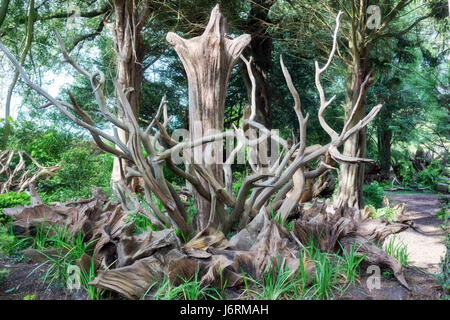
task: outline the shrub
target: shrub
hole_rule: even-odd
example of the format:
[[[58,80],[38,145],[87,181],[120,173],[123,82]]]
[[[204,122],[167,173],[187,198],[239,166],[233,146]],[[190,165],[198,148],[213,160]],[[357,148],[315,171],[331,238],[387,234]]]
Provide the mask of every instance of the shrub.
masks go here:
[[[380,208],[382,206],[383,200],[383,189],[379,184],[378,182],[374,181],[369,185],[367,185],[363,187],[363,199],[364,205],[368,205],[372,206],[376,208]]]
[[[401,242],[395,240],[396,238],[394,235],[388,242],[384,244],[383,248],[386,253],[394,258],[404,266],[407,266],[408,264],[409,253],[408,252],[407,245]]]
[[[91,184],[103,189],[106,193],[110,193],[110,181],[113,164],[113,156],[108,154],[96,154],[91,147],[79,146],[78,147],[68,150],[62,154],[60,164],[62,168],[58,171],[57,175],[46,181],[41,181],[39,185],[39,191],[43,192],[42,198],[44,202],[60,201],[64,201],[68,199],[75,200],[81,197],[87,198],[91,196]]]
[[[417,179],[418,183],[431,188],[431,189],[435,189],[439,178],[442,175],[443,171],[443,167],[441,164],[439,159],[435,159],[435,160],[431,162],[431,164],[417,174]]]
[[[3,214],[2,211],[3,208],[8,208],[17,206],[22,205],[26,205],[30,204],[30,197],[28,194],[24,193],[12,192],[7,192],[9,193],[0,194],[0,225],[3,224],[3,225],[10,221],[10,218]]]
[[[3,226],[0,226],[0,256],[7,255],[9,255],[13,253],[15,247],[16,239],[10,232],[8,232],[7,228]]]
[[[398,163],[399,167],[399,178],[401,181],[404,187],[408,186],[410,184],[414,183],[415,181],[416,172],[411,162],[409,161],[400,160]]]
[[[11,191],[13,192],[3,193],[5,194],[0,194],[0,209],[14,207],[19,205],[23,205],[30,204],[30,196],[24,192],[20,193]]]

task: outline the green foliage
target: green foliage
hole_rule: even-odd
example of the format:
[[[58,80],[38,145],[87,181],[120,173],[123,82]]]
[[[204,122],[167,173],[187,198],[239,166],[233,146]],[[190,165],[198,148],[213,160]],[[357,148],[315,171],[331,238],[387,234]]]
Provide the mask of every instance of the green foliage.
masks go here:
[[[363,201],[364,205],[370,205],[376,208],[382,207],[381,206],[383,202],[383,196],[384,192],[382,187],[380,186],[378,182],[374,181],[369,185],[367,185],[363,186]]]
[[[39,164],[46,166],[51,166],[57,164],[60,160],[61,154],[72,147],[76,136],[70,134],[62,131],[52,126],[41,126],[34,122],[30,121],[19,121],[14,123],[9,142],[9,147],[17,151],[27,151]]]
[[[359,248],[355,242],[351,246],[349,251],[345,250],[339,242],[339,244],[342,250],[342,264],[340,265],[341,269],[341,274],[345,277],[346,281],[349,285],[355,282],[359,272],[358,268],[360,264],[365,258],[367,254],[359,255],[357,253]]]
[[[100,187],[107,193],[110,194],[110,181],[113,163],[113,156],[108,154],[98,154],[90,147],[78,146],[61,154],[60,164],[62,168],[58,171],[57,175],[46,181],[42,181],[39,185],[40,189],[43,193],[42,198],[44,202],[63,201],[70,199],[75,200],[81,197],[88,198],[91,194],[91,184]]]
[[[175,286],[170,283],[169,279],[165,276],[162,282],[159,286],[156,291],[153,295],[153,299],[158,300],[203,300],[209,298],[218,298],[214,295],[217,291],[213,289],[207,287],[201,286],[198,278],[198,274],[199,270],[197,268],[195,275],[193,279],[182,279],[182,284]],[[144,299],[152,288],[156,285],[156,283],[151,285],[141,299]]]
[[[444,167],[440,164],[440,159],[437,159],[433,160],[429,166],[428,166],[423,170],[417,173],[417,180],[419,184],[429,187],[432,189],[435,189],[439,178],[443,173]]]
[[[36,295],[34,294],[30,295],[26,295],[23,299],[24,300],[34,300],[36,299]]]
[[[401,181],[403,186],[405,187],[415,182],[415,179],[416,173],[412,164],[410,161],[406,161],[400,160],[398,164],[399,166],[399,177]]]
[[[369,206],[371,212],[370,214],[370,218],[375,219],[377,219],[383,217],[387,219],[389,221],[388,222],[392,223],[395,217],[396,212],[395,208],[389,208],[385,207],[379,208],[378,209],[370,205]]]
[[[408,266],[408,260],[409,254],[407,250],[407,245],[395,240],[397,239],[394,235],[388,242],[384,244],[383,248],[386,253],[394,258],[404,266]]]
[[[15,237],[7,228],[7,227],[0,225],[0,257],[4,255],[10,255],[13,253],[16,246],[16,242],[17,242]]]
[[[22,192],[22,193],[15,192],[11,191],[13,192],[3,193],[5,194],[0,194],[0,209],[5,208],[16,207],[14,206],[25,205],[30,204],[30,196],[27,194]]]
[[[28,237],[32,244],[31,247],[40,251],[48,260],[41,264],[29,274],[31,274],[43,265],[48,265],[48,268],[43,277],[44,282],[48,280],[47,290],[55,283],[59,283],[66,284],[69,276],[68,267],[72,265],[76,265],[77,260],[80,258],[92,248],[96,240],[85,243],[81,233],[74,235],[65,227],[61,226],[42,226],[36,225],[36,235],[33,237]],[[85,279],[92,279],[91,269],[84,273]],[[46,250],[56,249],[57,254],[47,255]],[[93,289],[85,287],[88,292]]]
[[[285,298],[294,299],[299,295],[299,288],[301,288],[299,277],[296,277],[294,272],[288,269],[284,260],[277,259],[271,261],[266,271],[263,275],[261,281],[257,281],[249,277],[248,278],[249,281],[254,284],[254,289],[249,289],[247,293],[252,293],[256,299],[265,300],[277,300]]]
[[[138,235],[143,233],[147,231],[149,228],[154,231],[159,231],[160,229],[152,224],[148,218],[142,214],[138,213],[132,214],[134,213],[130,213],[128,218],[124,219],[126,223],[133,222],[134,228],[134,234]]]
[[[30,197],[28,194],[15,192],[11,191],[13,192],[3,193],[5,194],[0,194],[0,225],[4,225],[11,220],[10,219],[10,218],[2,213],[1,209],[5,208],[9,208],[21,205],[29,205],[30,203]]]
[[[333,296],[333,291],[339,289],[338,284],[339,277],[338,276],[338,269],[337,265],[339,260],[337,256],[322,252],[317,248],[314,247],[309,249],[314,252],[312,258],[314,260],[316,271],[314,279],[313,277],[312,285],[310,289],[312,297],[320,299],[328,299]]]
[[[96,271],[95,266],[94,259],[92,256],[91,261],[89,266],[89,270],[85,270],[84,268],[81,268],[80,281],[83,288],[88,294],[89,299],[92,300],[101,300],[104,292],[103,290],[99,290],[95,287],[88,284],[95,279],[96,275]]]
[[[245,173],[237,171],[233,172],[233,181],[234,181],[232,185],[233,194],[237,195],[242,185],[243,181],[245,177]]]

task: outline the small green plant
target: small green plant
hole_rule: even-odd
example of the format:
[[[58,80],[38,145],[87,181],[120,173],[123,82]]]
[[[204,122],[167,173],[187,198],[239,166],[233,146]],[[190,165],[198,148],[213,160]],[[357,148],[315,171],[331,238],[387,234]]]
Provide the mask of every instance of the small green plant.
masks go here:
[[[386,208],[388,207],[378,208],[378,209],[370,205],[369,206],[369,207],[371,211],[370,218],[375,219],[377,219],[382,217],[386,218],[391,224],[393,222],[395,218],[396,212],[395,208]]]
[[[255,280],[251,279],[260,290],[254,291],[257,299],[268,300],[277,300],[285,298],[293,299],[298,293],[300,286],[301,286],[299,280],[292,271],[287,268],[284,260],[280,262],[277,258],[275,263],[273,260],[269,265],[266,272],[263,275],[261,282],[256,282]]]
[[[170,283],[169,279],[165,276],[162,282],[157,289],[153,296],[154,300],[201,300],[209,298],[215,299],[217,296],[213,295],[218,291],[211,288],[201,286],[198,276],[199,269],[197,269],[195,275],[193,279],[181,279],[182,283],[178,286],[174,286]],[[144,296],[143,295],[142,300],[154,286],[155,285],[151,285]]]
[[[403,187],[405,188],[411,184],[414,184],[416,181],[416,172],[412,164],[409,160],[399,160],[398,163],[398,175]]]
[[[10,232],[6,226],[1,226],[0,224],[0,257],[6,255],[10,255],[14,253],[15,249],[17,246],[17,238]]]
[[[148,218],[142,214],[138,213],[130,213],[128,219],[127,217],[124,221],[128,223],[129,222],[133,222],[134,228],[134,234],[138,235],[143,233],[147,231],[149,227],[152,231],[159,231],[160,229],[152,224]]]
[[[383,248],[385,252],[389,255],[394,258],[404,266],[408,266],[408,260],[409,254],[407,250],[407,245],[397,241],[395,236],[393,236],[389,241],[389,242],[384,244]]]
[[[23,299],[24,300],[34,300],[36,299],[36,295],[34,294],[30,295],[26,295]]]
[[[336,265],[337,261],[336,256],[330,255],[326,253],[323,253],[318,250],[315,251],[314,261],[316,269],[316,273],[312,283],[312,297],[316,297],[320,299],[328,299],[332,297],[334,290],[339,290],[339,287],[337,286],[338,280],[338,270]]]
[[[89,281],[90,282],[94,280],[96,276],[96,273],[94,259],[92,256],[88,271],[83,268],[81,268],[80,280],[81,284],[81,285],[88,294],[89,299],[92,300],[101,300],[103,292],[103,290],[100,290],[93,286],[89,285]]]

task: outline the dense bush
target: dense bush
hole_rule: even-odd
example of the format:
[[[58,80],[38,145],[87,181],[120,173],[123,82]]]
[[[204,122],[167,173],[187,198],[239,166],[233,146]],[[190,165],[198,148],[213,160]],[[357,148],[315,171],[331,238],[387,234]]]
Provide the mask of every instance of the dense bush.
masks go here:
[[[18,121],[13,123],[13,126],[10,138],[8,142],[8,148],[18,151],[26,151],[42,165],[47,166],[54,165],[60,161],[61,154],[73,147],[74,142],[77,138],[76,135],[61,131],[61,130],[53,126],[40,126],[31,121]]]
[[[47,166],[59,164],[61,168],[55,176],[47,180],[41,181],[37,184],[37,189],[45,203],[70,199],[74,200],[81,197],[90,197],[92,184],[102,188],[108,194],[113,163],[113,156],[108,154],[102,154],[80,135],[64,131],[54,126],[39,125],[31,121],[21,120],[13,122],[11,134],[7,147],[17,151],[22,150],[27,152],[42,165]],[[19,202],[10,206],[18,205],[23,203]]]
[[[426,167],[426,169],[419,172],[418,171],[417,178],[417,182],[422,185],[435,189],[439,178],[443,173],[444,168],[438,159],[433,160],[430,165]]]
[[[365,185],[363,188],[363,201],[364,205],[368,205],[372,206],[376,208],[380,208],[382,206],[383,202],[383,189],[379,184],[378,182],[374,181],[369,185]]]
[[[57,175],[46,181],[41,181],[39,185],[39,190],[43,193],[42,197],[45,202],[62,201],[69,199],[74,200],[81,197],[91,197],[91,184],[100,187],[109,194],[110,181],[113,163],[113,156],[108,154],[99,154],[89,146],[78,146],[63,153],[60,160],[61,170],[58,171]]]
[[[25,205],[30,204],[30,197],[29,195],[25,193],[10,192],[8,193],[0,194],[0,225],[2,224],[6,224],[10,219],[2,213],[2,209],[5,208],[16,207],[14,206]]]
[[[14,236],[9,232],[7,227],[0,225],[0,257],[4,256],[5,255],[9,255],[13,253],[16,240],[15,236]]]

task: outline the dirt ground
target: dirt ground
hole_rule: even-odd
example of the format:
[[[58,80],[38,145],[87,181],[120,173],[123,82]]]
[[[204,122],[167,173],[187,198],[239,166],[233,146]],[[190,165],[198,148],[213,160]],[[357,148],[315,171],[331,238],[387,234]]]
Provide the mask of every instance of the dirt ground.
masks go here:
[[[86,292],[81,290],[76,290],[70,291],[60,285],[54,285],[48,286],[48,280],[45,284],[42,279],[48,269],[45,265],[40,267],[40,263],[34,263],[27,261],[16,262],[11,258],[0,258],[0,269],[6,269],[10,271],[8,276],[0,285],[0,300],[23,300],[26,296],[30,297],[34,295],[33,300],[84,300],[88,299]]]
[[[343,294],[337,295],[335,299],[345,300],[349,299],[354,300],[435,300],[443,297],[443,291],[440,285],[436,282],[435,275],[441,271],[440,263],[446,252],[446,247],[442,241],[444,234],[440,226],[440,222],[435,215],[439,208],[438,196],[427,194],[399,194],[389,193],[388,197],[395,203],[406,203],[406,215],[415,222],[416,230],[406,230],[397,235],[396,240],[405,243],[408,247],[410,266],[405,269],[405,278],[413,290],[409,291],[398,283],[390,272],[381,268],[380,284],[379,288],[370,290],[367,285],[369,277],[374,273],[366,273],[368,266],[361,265],[361,275],[359,281],[353,285]],[[84,300],[88,299],[86,292],[79,290],[70,291],[61,285],[52,285],[47,288],[47,284],[42,282],[42,278],[47,270],[45,265],[38,268],[39,264],[24,260],[16,263],[13,258],[0,258],[0,269],[6,269],[10,271],[9,276],[0,285],[0,300],[21,300],[25,297],[34,295],[34,300]]]
[[[437,195],[422,193],[386,193],[388,197],[394,205],[401,203],[406,203],[405,216],[413,221],[415,225],[415,229],[408,229],[395,235],[394,242],[401,242],[407,245],[408,259],[409,265],[405,270],[405,277],[412,290],[409,291],[398,283],[392,275],[381,269],[380,288],[369,290],[367,286],[367,280],[374,272],[364,273],[368,266],[361,266],[361,278],[359,284],[350,288],[345,294],[338,298],[343,299],[376,300],[434,300],[443,297],[443,290],[436,280],[435,275],[442,271],[441,263],[447,251],[444,241],[444,232],[440,226],[441,222],[435,214],[441,208]],[[389,241],[393,235],[384,240]]]

